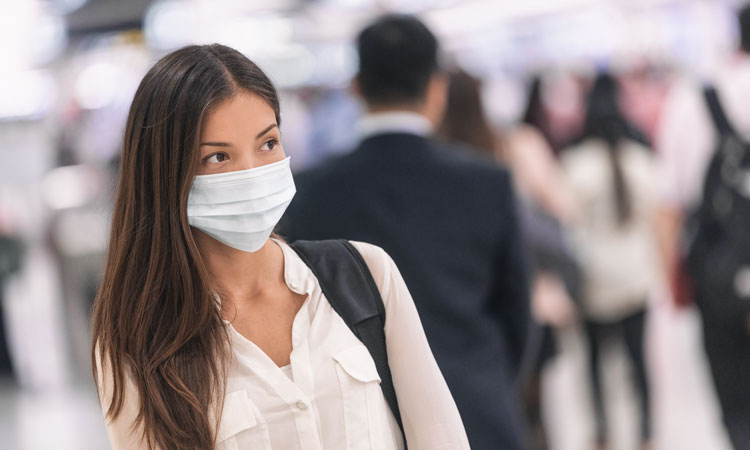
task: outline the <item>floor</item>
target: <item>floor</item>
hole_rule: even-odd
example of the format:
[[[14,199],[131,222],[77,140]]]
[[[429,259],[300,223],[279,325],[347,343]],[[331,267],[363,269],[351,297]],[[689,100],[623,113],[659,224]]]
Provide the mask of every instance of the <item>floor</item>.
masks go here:
[[[701,345],[699,317],[693,309],[677,311],[665,302],[651,306],[647,329],[648,358],[652,396],[653,437],[652,450],[730,450],[727,438],[721,426],[715,398]],[[545,413],[552,450],[593,450],[594,433],[585,348],[582,334],[576,329],[560,334],[561,353],[546,371],[543,388],[546,401]],[[610,450],[638,450],[637,398],[632,385],[629,363],[622,346],[612,345],[603,362],[606,411],[611,434]]]
[[[109,449],[102,417],[96,397],[91,386],[36,392],[23,391],[5,382],[0,385],[0,449],[5,450],[100,450]]]

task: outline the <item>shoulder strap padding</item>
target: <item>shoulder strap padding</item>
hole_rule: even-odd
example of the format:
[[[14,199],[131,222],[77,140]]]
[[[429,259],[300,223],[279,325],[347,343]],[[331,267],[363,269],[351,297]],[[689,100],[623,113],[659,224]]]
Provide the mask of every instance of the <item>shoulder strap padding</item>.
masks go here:
[[[708,107],[714,125],[718,132],[723,135],[734,134],[734,130],[722,106],[719,98],[717,89],[713,86],[704,86],[703,92],[705,100]]]

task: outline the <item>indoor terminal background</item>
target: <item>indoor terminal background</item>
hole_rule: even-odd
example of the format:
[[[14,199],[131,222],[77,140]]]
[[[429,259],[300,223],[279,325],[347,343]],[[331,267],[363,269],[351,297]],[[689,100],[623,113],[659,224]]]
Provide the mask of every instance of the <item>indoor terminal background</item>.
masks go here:
[[[574,136],[580,123],[586,86],[596,71],[607,66],[622,79],[626,112],[650,139],[656,137],[665,102],[673,86],[685,77],[704,79],[735,51],[737,34],[733,11],[743,2],[712,0],[162,0],[0,0],[0,234],[15,243],[0,249],[2,331],[14,372],[0,377],[0,450],[95,450],[108,448],[102,417],[90,375],[88,314],[103,267],[116,162],[125,116],[137,84],[149,66],[165,53],[186,44],[220,42],[241,50],[269,73],[282,93],[282,141],[296,171],[353,147],[356,137],[351,130],[362,109],[347,89],[358,64],[352,40],[362,25],[385,11],[417,14],[432,28],[442,43],[446,66],[460,68],[482,80],[483,103],[493,128],[499,133],[516,125],[524,108],[531,77],[542,75],[544,105],[555,119],[553,133],[562,141]],[[701,344],[699,318],[692,308],[675,308],[663,286],[656,285],[650,298],[647,343],[654,412],[654,448],[668,450],[728,450]],[[572,324],[558,332],[560,353],[545,370],[543,381],[543,415],[553,450],[589,449],[594,432],[584,342],[580,328]],[[605,383],[614,450],[635,450],[637,422],[627,359],[617,346],[605,358]]]

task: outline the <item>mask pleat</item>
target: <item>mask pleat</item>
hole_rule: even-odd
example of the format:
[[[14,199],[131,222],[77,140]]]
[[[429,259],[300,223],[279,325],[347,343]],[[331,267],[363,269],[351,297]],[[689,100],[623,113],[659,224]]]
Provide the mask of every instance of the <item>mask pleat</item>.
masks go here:
[[[295,194],[295,188],[291,186],[277,193],[256,199],[233,202],[210,204],[187,204],[188,215],[199,216],[216,216],[233,215],[242,212],[250,213],[255,212],[263,212],[271,209],[277,206],[281,203],[292,199]]]
[[[207,204],[209,205],[259,199],[275,194],[280,192],[293,182],[291,172],[274,174],[261,181],[252,179],[234,181],[230,184],[218,185],[192,186],[188,200],[188,204]]]

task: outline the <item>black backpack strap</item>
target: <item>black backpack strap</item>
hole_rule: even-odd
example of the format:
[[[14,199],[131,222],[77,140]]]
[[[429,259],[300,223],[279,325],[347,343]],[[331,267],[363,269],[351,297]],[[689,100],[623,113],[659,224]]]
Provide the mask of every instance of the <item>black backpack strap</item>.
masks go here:
[[[322,291],[336,313],[340,315],[349,328],[366,347],[374,360],[381,381],[380,385],[386,400],[400,428],[406,444],[403,426],[388,361],[384,327],[385,323],[385,308],[381,295],[368,267],[361,255],[348,240],[326,240],[324,241],[297,241],[290,245],[310,269],[318,280]]]
[[[723,136],[730,135],[730,134],[735,135],[734,130],[730,122],[727,117],[719,99],[718,92],[714,86],[710,85],[704,87],[703,91],[705,100],[708,107],[714,125],[718,132]]]
[[[715,126],[720,135],[720,143],[704,179],[711,182],[710,175],[715,177],[717,182],[722,183],[731,190],[744,191],[744,178],[741,174],[750,149],[750,145],[733,127],[721,105],[717,91],[713,86],[704,87],[704,95]]]

